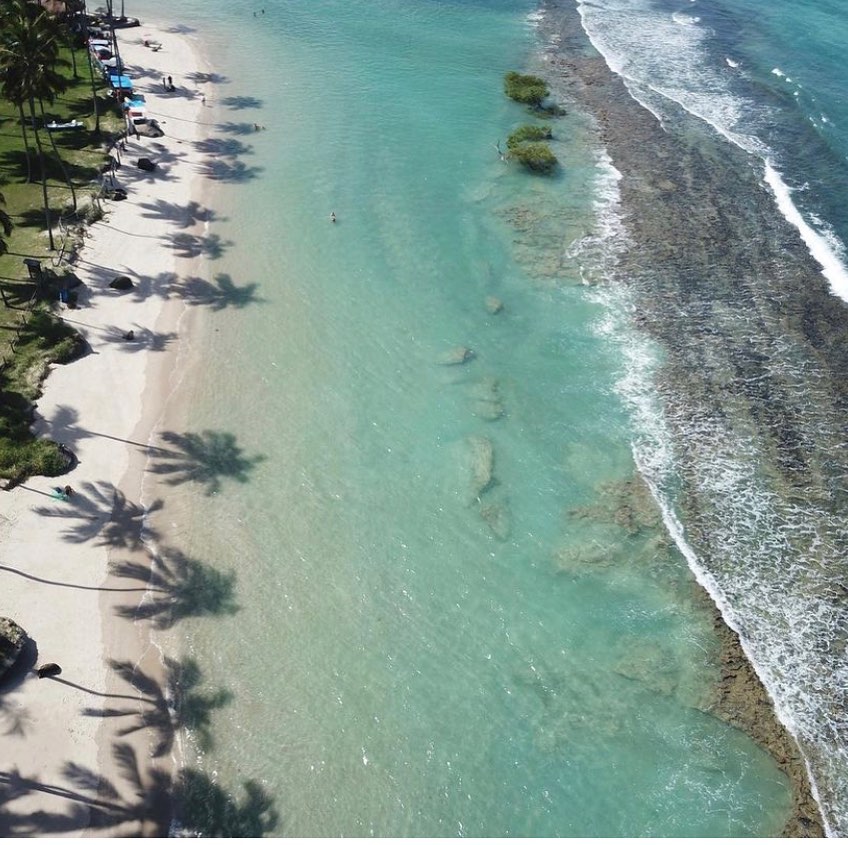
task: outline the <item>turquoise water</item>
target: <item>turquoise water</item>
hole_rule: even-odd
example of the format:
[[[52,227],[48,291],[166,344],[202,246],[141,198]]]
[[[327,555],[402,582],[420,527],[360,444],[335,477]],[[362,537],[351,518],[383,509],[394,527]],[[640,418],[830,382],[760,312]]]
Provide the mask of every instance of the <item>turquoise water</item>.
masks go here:
[[[789,786],[771,759],[748,738],[706,713],[717,649],[710,614],[696,598],[686,561],[669,542],[656,505],[635,477],[632,443],[642,435],[622,387],[630,365],[621,348],[627,302],[583,283],[602,270],[616,181],[584,118],[575,113],[555,121],[555,149],[565,167],[552,180],[536,180],[501,162],[494,146],[527,116],[501,94],[503,72],[524,67],[540,49],[531,2],[324,2],[301,4],[270,0],[256,18],[221,4],[190,1],[183,19],[200,20],[221,78],[204,84],[211,138],[221,139],[209,192],[221,256],[204,262],[203,276],[224,291],[190,340],[196,365],[180,394],[189,407],[185,428],[221,445],[231,434],[235,448],[206,451],[209,485],[193,483],[169,490],[166,556],[180,554],[234,577],[236,613],[190,616],[177,628],[169,646],[198,660],[206,693],[228,689],[232,702],[210,711],[209,737],[196,727],[185,736],[185,758],[242,801],[244,781],[258,781],[280,817],[270,832],[289,835],[477,836],[776,835],[790,812]],[[501,299],[504,310],[492,314],[486,297]]]

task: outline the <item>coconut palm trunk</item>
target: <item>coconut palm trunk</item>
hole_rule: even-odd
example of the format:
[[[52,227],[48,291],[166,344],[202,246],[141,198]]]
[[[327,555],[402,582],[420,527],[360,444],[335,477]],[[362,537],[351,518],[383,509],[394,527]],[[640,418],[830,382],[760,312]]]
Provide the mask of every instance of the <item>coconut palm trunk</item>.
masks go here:
[[[26,182],[31,184],[32,178],[32,167],[29,143],[26,128],[27,120],[23,108],[23,103],[17,103],[19,112],[21,131],[25,155],[26,160],[27,172]]]
[[[53,134],[48,129],[48,136],[54,153],[57,159],[65,182],[71,192],[73,210],[77,211],[77,201],[75,189],[67,171],[67,169],[56,145]],[[43,101],[39,100],[40,111],[42,118],[42,126],[46,126],[46,118]]]
[[[100,134],[100,119],[99,106],[97,96],[97,89],[94,72],[93,61],[91,54],[89,52],[89,67],[93,107],[95,119],[95,124],[94,133],[97,138]]]
[[[42,145],[36,119],[34,98],[32,96],[29,101],[30,113],[33,124],[33,131],[36,144],[41,175],[43,206],[49,241],[49,247],[51,251],[55,251],[55,246],[52,227],[51,215],[48,198],[47,187],[47,176]]]

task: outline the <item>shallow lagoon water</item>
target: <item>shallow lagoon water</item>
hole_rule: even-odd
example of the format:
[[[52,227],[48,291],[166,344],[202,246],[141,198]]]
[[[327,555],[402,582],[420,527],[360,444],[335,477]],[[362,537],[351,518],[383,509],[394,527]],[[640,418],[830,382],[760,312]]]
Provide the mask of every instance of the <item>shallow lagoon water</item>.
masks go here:
[[[745,736],[705,713],[716,648],[710,615],[698,600],[685,562],[669,544],[650,498],[633,480],[632,423],[616,389],[626,367],[608,329],[618,304],[583,284],[615,190],[608,166],[579,115],[557,119],[555,148],[566,168],[553,180],[536,180],[501,162],[494,146],[527,116],[501,95],[502,73],[523,66],[537,46],[529,2],[328,3],[270,3],[256,16],[204,3],[204,33],[221,71],[218,81],[196,83],[209,101],[210,136],[227,140],[210,179],[210,202],[219,213],[207,226],[218,247],[203,269],[223,295],[194,324],[191,373],[179,392],[189,431],[233,434],[236,448],[219,454],[217,485],[190,484],[168,492],[169,539],[195,559],[235,577],[236,613],[182,622],[168,645],[197,659],[207,692],[228,688],[233,702],[212,712],[209,736],[189,731],[183,753],[238,797],[247,780],[256,780],[275,804],[278,835],[422,835],[773,835],[780,831],[791,807],[788,785],[771,760]],[[459,346],[474,351],[466,364],[446,364]],[[490,295],[505,303],[500,314],[486,308]]]

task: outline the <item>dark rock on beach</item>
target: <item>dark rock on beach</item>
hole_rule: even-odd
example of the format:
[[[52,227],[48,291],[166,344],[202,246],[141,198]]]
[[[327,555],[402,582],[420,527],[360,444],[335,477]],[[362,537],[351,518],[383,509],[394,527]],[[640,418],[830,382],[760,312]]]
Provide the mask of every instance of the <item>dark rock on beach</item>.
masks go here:
[[[19,625],[9,618],[0,617],[0,678],[12,667],[26,644],[28,638],[26,632]]]
[[[121,275],[114,278],[113,281],[109,283],[109,287],[116,290],[125,291],[133,288],[133,281],[127,276]]]

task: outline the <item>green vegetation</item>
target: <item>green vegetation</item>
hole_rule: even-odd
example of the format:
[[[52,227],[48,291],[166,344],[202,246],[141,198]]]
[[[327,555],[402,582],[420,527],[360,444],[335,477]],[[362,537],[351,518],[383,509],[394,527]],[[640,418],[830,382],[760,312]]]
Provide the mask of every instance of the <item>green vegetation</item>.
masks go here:
[[[513,132],[507,140],[508,158],[519,162],[529,169],[541,173],[548,173],[557,165],[558,161],[555,155],[545,141],[552,138],[552,133],[549,127],[533,125],[523,125]]]
[[[29,0],[4,0],[0,5],[0,190],[0,355],[0,478],[17,482],[34,473],[54,475],[64,471],[66,462],[54,442],[36,440],[30,432],[34,403],[49,364],[68,360],[80,351],[82,341],[73,330],[51,315],[49,301],[56,299],[55,274],[49,271],[37,288],[21,258],[35,258],[47,269],[55,265],[62,276],[81,238],[82,228],[99,213],[97,202],[88,200],[106,158],[105,141],[122,127],[121,118],[99,75],[89,71],[84,39],[85,17],[77,0],[66,2],[67,14],[57,18]],[[81,127],[60,132],[46,131],[47,122],[81,122]]]
[[[524,75],[511,70],[505,75],[504,86],[506,95],[516,101],[539,109],[542,103],[549,93],[548,85],[543,79],[530,75]]]
[[[507,142],[507,146],[511,151],[528,142],[534,142],[548,140],[552,138],[552,132],[549,127],[533,125],[523,125],[509,135]]]
[[[83,341],[77,333],[41,305],[33,311],[14,346],[14,352],[0,378],[0,477],[16,483],[33,474],[52,476],[62,473],[66,468],[67,461],[54,441],[34,439],[30,431],[33,413],[33,404],[40,394],[41,384],[50,364],[67,362],[78,356],[83,348]]]

